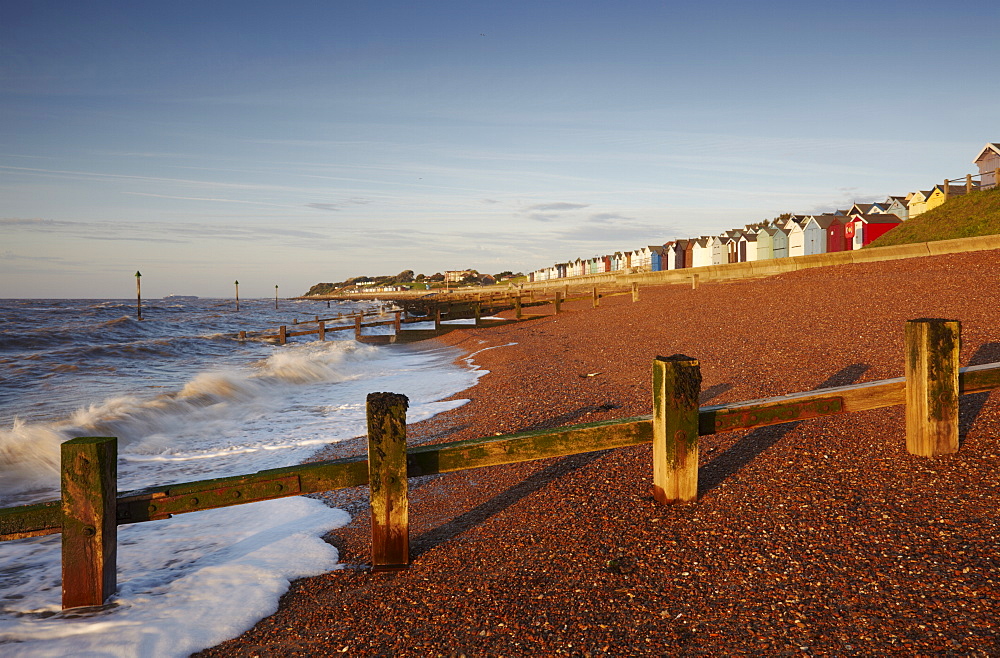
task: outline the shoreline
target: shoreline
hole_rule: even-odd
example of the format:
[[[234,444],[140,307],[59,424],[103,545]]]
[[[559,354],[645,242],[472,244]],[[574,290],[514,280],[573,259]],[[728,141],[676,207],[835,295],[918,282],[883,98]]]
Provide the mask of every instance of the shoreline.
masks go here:
[[[410,506],[413,565],[405,572],[375,574],[361,569],[369,551],[365,514],[334,534],[344,569],[293,583],[276,612],[247,633],[199,655],[276,655],[343,651],[349,655],[630,655],[768,653],[992,653],[999,647],[1000,561],[993,555],[1000,528],[995,508],[1000,496],[1000,396],[979,394],[962,398],[962,450],[956,455],[928,460],[907,455],[902,409],[894,408],[702,437],[700,501],[693,505],[661,506],[651,499],[649,445],[437,476],[413,489]],[[657,354],[685,353],[702,360],[703,402],[722,403],[901,375],[904,320],[927,316],[950,317],[963,321],[962,365],[1000,361],[1000,309],[995,302],[995,250],[806,270],[764,279],[711,284],[692,290],[671,286],[644,289],[639,303],[619,296],[592,310],[585,301],[566,305],[570,314],[484,330],[458,330],[434,340],[469,352],[488,347],[475,362],[490,373],[458,396],[470,402],[407,429],[443,441],[645,414],[651,411],[649,364]]]

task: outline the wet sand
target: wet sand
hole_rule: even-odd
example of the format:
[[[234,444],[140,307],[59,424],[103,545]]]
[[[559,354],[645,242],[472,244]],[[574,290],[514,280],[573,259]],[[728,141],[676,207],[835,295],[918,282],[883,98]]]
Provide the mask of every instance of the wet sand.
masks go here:
[[[329,537],[340,549],[344,569],[294,583],[276,613],[242,636],[202,653],[207,656],[381,655],[410,656],[587,656],[783,654],[862,655],[988,655],[1000,653],[998,531],[1000,492],[1000,411],[997,395],[975,394],[961,400],[962,448],[957,455],[925,460],[906,453],[903,409],[899,407],[702,437],[699,503],[662,507],[650,497],[651,449],[646,446],[463,472],[421,480],[410,492],[412,567],[403,573],[369,573],[369,525],[364,513]],[[654,356],[683,353],[701,360],[703,403],[728,402],[903,375],[903,322],[917,317],[946,317],[963,321],[962,365],[1000,361],[1000,252],[990,251],[807,270],[758,280],[642,289],[638,303],[625,296],[566,305],[566,314],[498,328],[458,330],[438,340],[461,349],[489,372],[475,387],[454,397],[471,400],[464,406],[407,429],[420,440],[447,441],[651,413],[650,368]]]

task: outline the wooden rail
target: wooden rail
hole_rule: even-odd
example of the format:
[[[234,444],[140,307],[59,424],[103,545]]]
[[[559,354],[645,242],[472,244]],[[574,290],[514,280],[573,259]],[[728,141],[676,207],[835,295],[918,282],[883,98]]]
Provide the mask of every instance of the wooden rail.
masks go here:
[[[85,575],[63,579],[64,607],[102,604],[114,590],[114,539],[116,525],[165,519],[183,513],[370,484],[372,488],[373,569],[399,569],[409,564],[407,478],[653,443],[653,494],[662,504],[697,500],[698,468],[698,436],[906,404],[908,451],[928,457],[958,451],[957,396],[1000,389],[1000,362],[958,369],[947,366],[957,363],[960,323],[941,319],[919,319],[906,323],[906,377],[828,388],[730,404],[697,407],[701,381],[699,361],[683,355],[655,359],[652,376],[654,406],[652,415],[410,448],[405,445],[405,396],[383,393],[368,395],[368,457],[360,456],[115,494],[115,438],[78,438],[63,444],[61,500],[0,510],[0,541],[62,532],[64,573]]]

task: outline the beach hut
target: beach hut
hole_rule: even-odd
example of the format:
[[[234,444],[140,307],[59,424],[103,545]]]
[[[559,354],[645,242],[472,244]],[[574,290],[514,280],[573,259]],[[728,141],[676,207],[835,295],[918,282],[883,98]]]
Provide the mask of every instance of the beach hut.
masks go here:
[[[557,274],[557,278],[564,278],[568,276],[568,269],[569,263],[556,263]]]
[[[690,266],[691,249],[690,240],[686,239],[681,239],[674,242],[674,258],[671,265],[671,269],[683,269]]]
[[[948,185],[946,194],[945,186],[942,184],[934,187],[927,199],[925,205],[925,211],[935,208],[943,204],[948,198],[966,194],[966,189],[964,185]],[[973,188],[978,190],[978,187]]]
[[[996,169],[1000,168],[1000,143],[987,143],[973,162],[977,165],[980,175],[980,184],[982,188],[991,188],[996,186],[998,182],[995,178]]]
[[[666,270],[666,251],[665,247],[659,245],[649,246],[651,256],[650,257],[650,270],[655,272],[658,271]]]
[[[775,229],[768,227],[761,227],[757,232],[757,249],[756,260],[765,260],[773,258],[773,237]]]
[[[908,220],[908,210],[905,197],[893,196],[889,196],[884,204],[885,210],[882,212],[889,214],[894,214],[903,221]]]
[[[787,239],[787,255],[790,257],[805,255],[805,238],[803,225],[796,221],[790,221],[786,223]]]
[[[783,258],[788,257],[788,232],[783,228],[774,226],[771,230],[772,244],[772,258]]]
[[[808,255],[827,253],[828,235],[828,228],[835,218],[833,215],[825,214],[811,216],[807,219],[804,230],[804,253]]]
[[[731,240],[726,236],[713,236],[711,239],[711,265],[719,265],[727,262],[728,254],[728,244]]]
[[[932,190],[912,192],[907,200],[908,214],[908,218],[913,218],[921,214],[926,211],[927,198],[931,195]]]
[[[853,227],[853,240],[852,249],[859,249],[869,244],[876,239],[901,223],[900,219],[893,214],[884,213],[880,214],[856,215],[852,219]]]
[[[837,216],[835,216],[829,224],[827,230],[827,252],[832,253],[839,252],[851,249],[849,238],[853,238],[853,228],[851,230],[851,235],[847,237],[845,229],[845,218]],[[846,223],[853,227],[853,224],[847,218]]]
[[[758,242],[757,232],[752,230],[747,230],[742,232],[738,246],[738,262],[748,262],[757,260],[757,240]]]
[[[692,240],[692,267],[700,267],[712,265],[712,251],[711,238],[705,236]]]

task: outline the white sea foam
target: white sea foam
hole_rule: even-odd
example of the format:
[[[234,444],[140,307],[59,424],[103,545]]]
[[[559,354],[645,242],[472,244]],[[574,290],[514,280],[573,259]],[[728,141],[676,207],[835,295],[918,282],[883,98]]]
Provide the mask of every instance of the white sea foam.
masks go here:
[[[336,569],[338,551],[318,537],[349,522],[349,515],[312,499],[297,497],[189,514],[163,521],[119,528],[118,568],[119,590],[106,609],[82,614],[59,612],[59,536],[0,543],[0,563],[6,565],[0,577],[4,615],[0,616],[0,654],[7,656],[55,657],[72,656],[183,656],[234,637],[276,610],[278,598],[286,591],[291,580]]]
[[[365,435],[365,398],[372,391],[391,391],[409,396],[408,422],[416,422],[466,402],[443,399],[474,384],[481,371],[453,364],[456,353],[450,350],[368,346],[350,342],[302,343],[269,349],[271,354],[247,367],[196,372],[172,392],[145,395],[140,391],[89,404],[61,421],[31,423],[17,421],[0,432],[0,499],[4,506],[57,498],[59,443],[74,436],[111,435],[119,438],[119,490],[244,473],[298,463],[322,445]],[[60,540],[59,535],[0,543],[0,655],[31,656],[184,656],[238,634],[274,610],[290,579],[336,568],[336,551],[318,537],[348,520],[347,514],[307,498],[291,498],[178,516],[173,519],[119,527],[118,592],[110,608],[86,617],[60,613]]]

